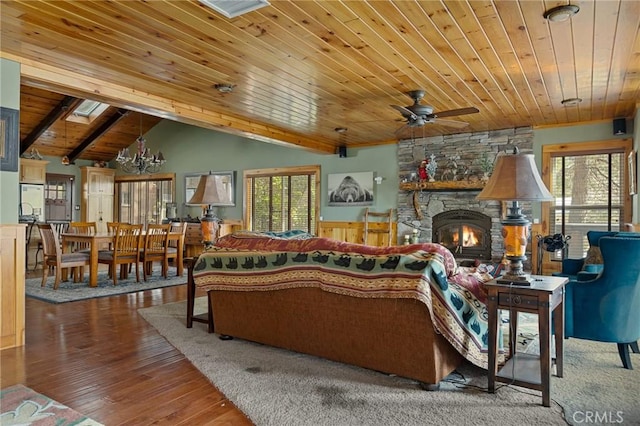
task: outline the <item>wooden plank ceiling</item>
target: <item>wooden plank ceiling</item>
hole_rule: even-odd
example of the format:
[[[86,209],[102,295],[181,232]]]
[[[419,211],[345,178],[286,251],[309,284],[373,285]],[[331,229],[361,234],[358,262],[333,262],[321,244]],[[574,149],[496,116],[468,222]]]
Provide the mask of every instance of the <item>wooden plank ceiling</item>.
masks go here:
[[[580,12],[566,22],[549,22],[543,18],[544,11],[567,1],[410,1],[271,1],[271,5],[230,20],[196,1],[2,1],[1,56],[21,63],[21,137],[23,141],[68,96],[104,101],[113,106],[92,127],[69,122],[59,119],[28,145],[46,155],[69,155],[92,160],[111,160],[119,149],[132,143],[138,135],[163,118],[333,154],[340,145],[351,147],[393,143],[399,138],[483,131],[524,126],[549,126],[633,117],[640,97],[640,1],[579,1]],[[434,113],[475,106],[480,112],[446,119],[467,122],[465,127],[429,123],[408,129],[400,112],[390,105],[410,106],[413,102],[405,92],[424,88],[423,104],[432,105]],[[90,142],[86,137],[121,109],[131,111]],[[232,93],[220,93],[216,84],[232,85]],[[562,99],[582,98],[578,105],[562,105]]]

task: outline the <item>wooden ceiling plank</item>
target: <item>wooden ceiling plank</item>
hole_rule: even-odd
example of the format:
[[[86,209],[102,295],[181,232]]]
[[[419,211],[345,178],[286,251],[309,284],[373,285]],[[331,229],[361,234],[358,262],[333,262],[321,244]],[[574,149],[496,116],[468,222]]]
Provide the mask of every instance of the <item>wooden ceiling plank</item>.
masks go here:
[[[434,93],[442,93],[438,87],[445,86],[447,83],[443,80],[442,84],[435,84],[428,78],[435,74],[432,70],[430,75],[428,69],[421,69],[429,66],[428,61],[418,60],[411,61],[405,57],[405,52],[414,52],[412,48],[401,38],[395,37],[392,49],[396,73],[404,73],[404,88],[414,89],[419,88],[427,89],[428,97],[425,101],[441,110],[450,108],[451,102],[439,99]],[[364,19],[350,21],[348,25],[356,32],[366,34],[374,34],[381,39],[376,42],[384,44],[390,39],[388,25],[375,11],[363,11],[363,9],[354,9],[354,13],[359,14]],[[411,102],[406,97],[398,95],[398,101],[394,101],[393,104],[406,104]],[[348,2],[349,6],[353,8],[363,6],[358,2]],[[367,40],[368,45],[374,45],[375,41],[370,36]],[[328,5],[335,8],[337,3],[329,1]],[[406,37],[407,31],[403,31],[403,37]],[[441,109],[437,105],[447,105]],[[452,88],[451,92],[456,92]],[[434,131],[431,127],[429,131]]]
[[[636,111],[640,111],[640,73],[632,70],[640,70],[640,24],[638,30],[635,36],[635,41],[630,49],[630,57],[624,79],[624,84],[620,96],[620,104],[616,112],[616,117],[626,117],[635,116]]]
[[[488,34],[481,29],[474,12],[467,2],[447,2],[445,6],[447,13],[441,13],[434,19],[435,31],[440,31],[445,36],[453,55],[457,55],[462,63],[472,72],[472,83],[471,90],[480,103],[488,102],[489,106],[494,106],[503,115],[514,115],[515,111],[510,101],[504,93],[504,83],[490,69],[486,64],[492,64],[495,69],[498,59],[489,44]]]
[[[542,123],[553,123],[568,119],[565,108],[555,99],[551,99],[551,93],[561,92],[561,86],[558,74],[555,71],[555,57],[552,38],[549,27],[549,22],[542,17],[545,11],[544,4],[537,2],[519,2],[525,21],[526,27],[531,39],[535,41],[533,48],[533,53],[537,62],[540,81],[537,89],[541,91],[536,93],[536,98],[542,111]]]
[[[50,111],[20,143],[20,155],[24,154],[45,131],[57,120],[62,116],[65,115],[70,106],[78,99],[71,96],[66,96],[63,100]]]
[[[623,89],[626,73],[619,70],[631,70],[629,63],[633,58],[633,50],[628,47],[633,46],[638,34],[640,27],[640,1],[620,1],[618,4],[619,9],[617,14],[613,15],[613,9],[607,14],[602,13],[606,17],[611,16],[612,25],[615,29],[612,42],[611,71],[608,86],[607,96],[605,102],[605,110],[604,115],[617,117],[618,110],[618,103],[620,99],[619,94],[623,93]],[[608,4],[609,8],[614,9],[612,4]],[[640,68],[635,68],[636,72],[640,72]]]
[[[144,69],[144,66],[141,65],[143,64],[139,64],[141,69]],[[166,92],[166,87],[165,90]]]
[[[450,16],[445,7],[440,5],[438,10],[423,10],[423,4],[402,3],[399,12],[403,18],[409,22],[413,31],[406,31],[407,25],[398,20],[390,22],[391,26],[401,29],[407,40],[407,49],[401,52],[411,63],[432,63],[437,68],[436,72],[443,76],[455,91],[446,93],[441,108],[435,107],[435,112],[453,109],[458,106],[464,107],[485,103],[480,115],[466,116],[460,119],[471,123],[486,122],[493,126],[501,126],[497,123],[505,114],[494,115],[493,112],[500,109],[499,102],[491,93],[496,91],[486,87],[486,80],[476,75],[461,56],[454,43],[463,51],[466,44],[461,31],[456,26],[452,26]],[[463,99],[461,103],[456,102],[451,98],[450,93],[454,93]],[[458,40],[450,39],[451,35]],[[382,10],[378,13],[384,14]],[[431,98],[429,94],[429,103]]]
[[[609,91],[608,84],[612,80],[611,69],[613,53],[613,44],[616,28],[615,15],[612,23],[610,12],[618,9],[619,5],[617,1],[614,3],[610,2],[596,3],[595,8],[593,38],[594,36],[593,61],[592,66],[594,70],[592,84],[592,99],[594,99],[593,114],[593,119],[601,119],[605,117],[605,107]],[[606,15],[602,15],[602,11],[605,11]]]
[[[334,153],[335,148],[327,149],[325,141],[300,135],[290,134],[284,130],[257,124],[242,118],[229,115],[224,119],[217,120],[218,113],[203,109],[196,109],[192,106],[170,99],[163,98],[147,93],[105,82],[96,79],[47,66],[37,62],[19,58],[4,53],[2,54],[22,64],[21,73],[25,78],[60,88],[63,94],[67,89],[71,89],[88,94],[112,105],[134,110],[140,110],[140,106],[145,106],[145,111],[154,115],[202,127],[219,129],[223,126],[237,125],[239,129],[252,128],[263,133],[256,134],[263,140],[269,140],[273,134],[278,134],[288,140],[295,141],[296,146],[300,146],[314,151]],[[228,129],[231,134],[233,129]]]
[[[527,25],[519,2],[496,2],[495,5],[506,34],[507,34],[514,54],[512,67],[519,71],[507,74],[512,82],[513,88],[524,108],[524,114],[532,116],[536,122],[541,122],[543,118],[541,107],[535,93],[544,93],[543,102],[548,100],[542,80],[539,65],[535,58],[532,41],[529,34],[526,30]],[[542,22],[543,18],[539,17],[536,22]]]
[[[522,70],[518,62],[513,46],[508,39],[508,33],[493,1],[478,1],[476,2],[471,2],[470,6],[473,12],[489,40],[491,46],[490,55],[494,55],[500,60],[491,67],[491,73],[501,78],[501,88],[509,98],[512,108],[515,110],[518,117],[525,117],[529,116],[528,112],[525,107],[525,103],[519,95],[517,91],[525,89],[516,87],[513,78]],[[487,54],[483,52],[482,57]]]

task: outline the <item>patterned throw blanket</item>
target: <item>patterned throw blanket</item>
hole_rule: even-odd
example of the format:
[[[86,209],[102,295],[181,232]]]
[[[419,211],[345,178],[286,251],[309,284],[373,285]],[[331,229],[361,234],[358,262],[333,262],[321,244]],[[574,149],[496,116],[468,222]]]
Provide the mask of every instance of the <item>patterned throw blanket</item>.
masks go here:
[[[435,244],[423,244],[378,249],[354,244],[339,247],[346,251],[337,251],[333,240],[314,238],[302,245],[300,240],[284,242],[271,239],[250,242],[251,249],[216,247],[202,254],[194,267],[194,281],[201,290],[266,291],[291,288],[316,287],[326,291],[355,297],[376,298],[413,298],[423,302],[428,309],[435,327],[464,357],[477,366],[487,369],[488,319],[481,283],[492,279],[490,275],[455,267],[455,260],[445,247]],[[296,250],[277,250],[295,245]],[[240,246],[235,241],[230,244],[220,244]]]

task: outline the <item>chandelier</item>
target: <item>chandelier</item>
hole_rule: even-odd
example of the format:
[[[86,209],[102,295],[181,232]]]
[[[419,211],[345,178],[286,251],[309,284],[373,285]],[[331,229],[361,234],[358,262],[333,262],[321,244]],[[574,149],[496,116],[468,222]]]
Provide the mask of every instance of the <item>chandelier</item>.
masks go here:
[[[140,127],[141,135],[136,139],[137,145],[137,151],[132,158],[128,148],[124,148],[118,152],[118,154],[115,160],[120,166],[123,171],[127,173],[134,173],[138,174],[151,173],[155,173],[159,171],[162,166],[166,161],[160,151],[155,155],[151,154],[149,148],[145,147],[145,140],[142,136],[142,114],[140,114]]]

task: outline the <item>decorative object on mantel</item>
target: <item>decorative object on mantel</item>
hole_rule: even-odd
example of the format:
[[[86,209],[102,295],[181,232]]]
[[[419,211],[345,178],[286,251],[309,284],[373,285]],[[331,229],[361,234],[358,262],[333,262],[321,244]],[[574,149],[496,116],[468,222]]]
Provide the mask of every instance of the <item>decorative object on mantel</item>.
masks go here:
[[[434,182],[435,180],[435,176],[437,169],[438,166],[434,154],[430,154],[432,155],[426,160],[427,162],[426,167],[429,179],[429,182]]]
[[[141,174],[148,173],[155,173],[159,171],[162,166],[166,161],[160,151],[155,155],[151,154],[150,149],[145,147],[146,142],[142,135],[142,115],[140,112],[140,134],[136,140],[137,144],[137,151],[132,158],[128,148],[124,148],[120,150],[116,158],[116,161],[124,172],[129,173]]]
[[[494,164],[494,162],[490,160],[488,155],[485,151],[480,158],[479,163],[480,168],[483,174],[481,179],[485,181],[488,181],[491,174],[493,170]]]
[[[526,258],[525,252],[529,236],[530,221],[522,213],[518,201],[551,201],[555,198],[548,190],[542,180],[536,167],[533,154],[520,154],[517,147],[514,147],[513,155],[498,155],[494,171],[482,192],[476,198],[482,200],[512,201],[513,203],[506,218],[501,222],[503,226],[502,235],[504,239],[505,255],[510,262],[509,270],[496,282],[503,284],[524,285],[531,285],[531,278],[525,275],[523,268],[523,262]]]
[[[427,181],[428,177],[427,168],[427,160],[425,159],[426,160],[422,160],[419,166],[418,170],[418,174],[420,181]]]
[[[457,181],[458,166],[458,162],[461,156],[457,155],[449,158],[449,161],[445,165],[442,170],[441,179],[443,181]]]

